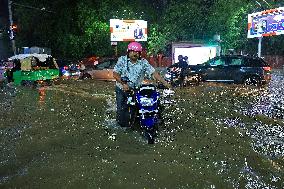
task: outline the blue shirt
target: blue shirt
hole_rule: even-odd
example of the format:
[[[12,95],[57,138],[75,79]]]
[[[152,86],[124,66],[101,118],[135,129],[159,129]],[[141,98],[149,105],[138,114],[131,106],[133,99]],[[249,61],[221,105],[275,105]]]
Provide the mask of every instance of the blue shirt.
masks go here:
[[[133,88],[134,87],[139,87],[142,83],[145,78],[149,79],[152,78],[152,74],[156,71],[155,70],[149,63],[146,59],[142,58],[141,60],[137,60],[137,62],[133,64],[127,56],[122,56],[118,59],[117,63],[114,68],[114,72],[118,73],[121,77],[128,77],[129,80],[128,85]],[[122,89],[122,87],[121,83],[117,82],[116,81],[116,85],[120,88]]]

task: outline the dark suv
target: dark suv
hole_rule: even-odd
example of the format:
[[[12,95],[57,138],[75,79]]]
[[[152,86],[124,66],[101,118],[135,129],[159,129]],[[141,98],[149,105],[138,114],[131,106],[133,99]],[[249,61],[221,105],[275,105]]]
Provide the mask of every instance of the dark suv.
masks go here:
[[[235,83],[241,83],[249,85],[259,85],[267,83],[271,78],[271,67],[262,59],[257,57],[237,55],[228,55],[226,56],[222,56],[216,57],[202,64],[198,65],[190,65],[190,68],[194,70],[200,74],[202,81],[228,82]]]

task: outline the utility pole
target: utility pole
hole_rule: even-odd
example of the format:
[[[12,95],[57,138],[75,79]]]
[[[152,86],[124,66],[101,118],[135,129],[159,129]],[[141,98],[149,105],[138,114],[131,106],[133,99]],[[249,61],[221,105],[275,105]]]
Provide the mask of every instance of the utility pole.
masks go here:
[[[262,36],[257,39],[259,39],[258,46],[258,57],[261,57],[262,43],[262,39],[263,37]]]
[[[16,54],[16,49],[14,36],[14,32],[12,28],[13,24],[12,12],[12,8],[11,7],[12,1],[10,0],[8,0],[8,8],[9,14],[10,30],[10,37],[12,45],[12,49],[15,56]]]

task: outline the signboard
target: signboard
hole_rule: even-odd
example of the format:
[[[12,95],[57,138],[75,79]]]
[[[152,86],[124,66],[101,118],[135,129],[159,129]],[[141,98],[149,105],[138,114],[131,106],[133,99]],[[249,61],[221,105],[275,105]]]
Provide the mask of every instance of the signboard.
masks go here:
[[[268,36],[279,35],[284,34],[284,7],[279,7],[279,8],[267,10],[260,12],[253,13],[248,15],[248,33],[247,37],[250,38],[260,37],[264,36]]]
[[[126,20],[114,19],[110,19],[110,25],[111,41],[147,41],[147,21],[141,20]]]
[[[174,48],[174,56],[173,54],[174,60],[173,64],[174,63],[178,62],[178,56],[180,55],[189,57],[188,58],[188,64],[190,65],[194,65],[201,64],[217,56],[217,46],[201,46],[199,47],[189,47],[191,48],[178,47]]]

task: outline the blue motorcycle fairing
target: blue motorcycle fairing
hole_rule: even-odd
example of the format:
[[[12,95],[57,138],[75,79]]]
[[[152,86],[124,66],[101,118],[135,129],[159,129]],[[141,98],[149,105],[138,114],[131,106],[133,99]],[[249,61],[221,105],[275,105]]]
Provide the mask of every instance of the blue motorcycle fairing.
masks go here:
[[[154,117],[150,117],[146,118],[140,120],[142,127],[144,127],[148,129],[150,129],[154,127],[157,122],[157,119],[155,115]]]
[[[149,129],[153,128],[153,126],[157,123],[158,119],[157,120],[158,108],[158,102],[160,95],[156,90],[156,88],[155,86],[150,84],[151,85],[142,85],[138,91],[136,93],[136,98],[139,112],[140,116],[140,120],[141,126],[146,128]]]

